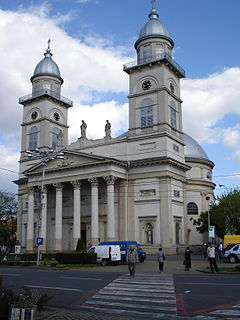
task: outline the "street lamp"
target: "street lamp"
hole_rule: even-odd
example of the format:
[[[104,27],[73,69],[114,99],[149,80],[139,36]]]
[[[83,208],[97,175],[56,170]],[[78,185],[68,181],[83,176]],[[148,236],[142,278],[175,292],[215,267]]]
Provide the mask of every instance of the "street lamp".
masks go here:
[[[208,240],[210,243],[211,238],[210,237],[210,216],[209,203],[210,197],[208,196],[207,195],[206,199],[208,203],[208,212],[207,210],[208,216]]]
[[[41,226],[43,213],[44,201],[44,196],[45,176],[45,171],[47,163],[49,160],[58,159],[64,159],[64,153],[62,152],[56,152],[55,153],[53,149],[47,150],[41,150],[37,148],[38,149],[32,150],[27,150],[26,152],[29,158],[34,159],[40,159],[41,167],[42,167],[41,188],[41,201],[39,218],[37,224],[37,231],[38,237],[40,237],[42,232]],[[38,243],[37,261],[37,265],[39,265],[40,255],[40,248],[39,250],[40,245]]]

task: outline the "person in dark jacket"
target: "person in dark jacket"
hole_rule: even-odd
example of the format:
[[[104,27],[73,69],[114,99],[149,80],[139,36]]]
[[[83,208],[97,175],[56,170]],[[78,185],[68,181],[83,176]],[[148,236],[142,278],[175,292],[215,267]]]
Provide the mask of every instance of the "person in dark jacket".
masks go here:
[[[159,248],[159,252],[157,254],[157,258],[159,265],[159,269],[160,273],[163,272],[163,268],[165,259],[164,251],[163,253],[162,248]]]
[[[188,246],[185,251],[184,259],[185,271],[189,271],[189,270],[191,267],[191,254],[192,252]]]

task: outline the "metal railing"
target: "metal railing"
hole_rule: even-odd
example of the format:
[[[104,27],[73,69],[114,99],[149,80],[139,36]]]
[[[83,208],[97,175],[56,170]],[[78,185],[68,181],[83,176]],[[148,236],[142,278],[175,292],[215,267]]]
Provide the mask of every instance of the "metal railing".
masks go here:
[[[171,64],[184,76],[185,76],[185,70],[173,59],[171,55],[165,52],[163,53],[147,57],[133,61],[123,65],[123,69],[124,71],[132,68],[151,63],[159,61],[166,60]]]
[[[47,95],[57,99],[71,106],[73,106],[73,101],[59,94],[52,90],[46,89],[39,91],[19,98],[19,103],[22,103],[32,99],[35,98],[45,95]]]

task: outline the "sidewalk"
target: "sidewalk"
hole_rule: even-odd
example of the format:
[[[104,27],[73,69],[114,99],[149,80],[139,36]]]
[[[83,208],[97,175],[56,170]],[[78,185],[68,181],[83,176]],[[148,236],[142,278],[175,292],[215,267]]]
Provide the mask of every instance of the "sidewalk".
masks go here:
[[[118,315],[96,313],[76,310],[46,307],[44,311],[40,312],[38,315],[37,320],[81,320],[136,320],[136,317],[116,316]],[[174,255],[172,256],[167,256],[164,266],[164,273],[171,274],[200,274],[200,272],[210,272],[208,261],[203,259],[203,257],[198,255],[192,255],[192,268],[188,271],[184,271],[183,259],[183,255]],[[149,256],[147,260],[142,263],[138,263],[136,267],[136,273],[158,273],[158,263],[156,260],[155,256]],[[81,268],[80,271],[105,272],[111,272],[128,273],[127,265],[117,265],[115,266],[99,266],[88,268]],[[232,264],[222,261],[218,262],[218,267],[231,268],[234,266]]]

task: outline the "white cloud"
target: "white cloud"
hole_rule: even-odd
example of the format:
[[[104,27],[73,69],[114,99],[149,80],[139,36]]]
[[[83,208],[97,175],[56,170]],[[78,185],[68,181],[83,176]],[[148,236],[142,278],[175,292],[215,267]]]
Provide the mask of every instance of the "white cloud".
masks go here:
[[[223,128],[218,126],[218,122],[230,113],[240,115],[239,100],[240,102],[240,93],[239,89],[240,85],[240,68],[231,68],[223,71],[223,72],[210,75],[208,78],[202,79],[187,79],[182,81],[182,98],[184,102],[183,105],[183,114],[184,130],[201,142],[208,142],[212,143],[222,141],[223,137]]]

